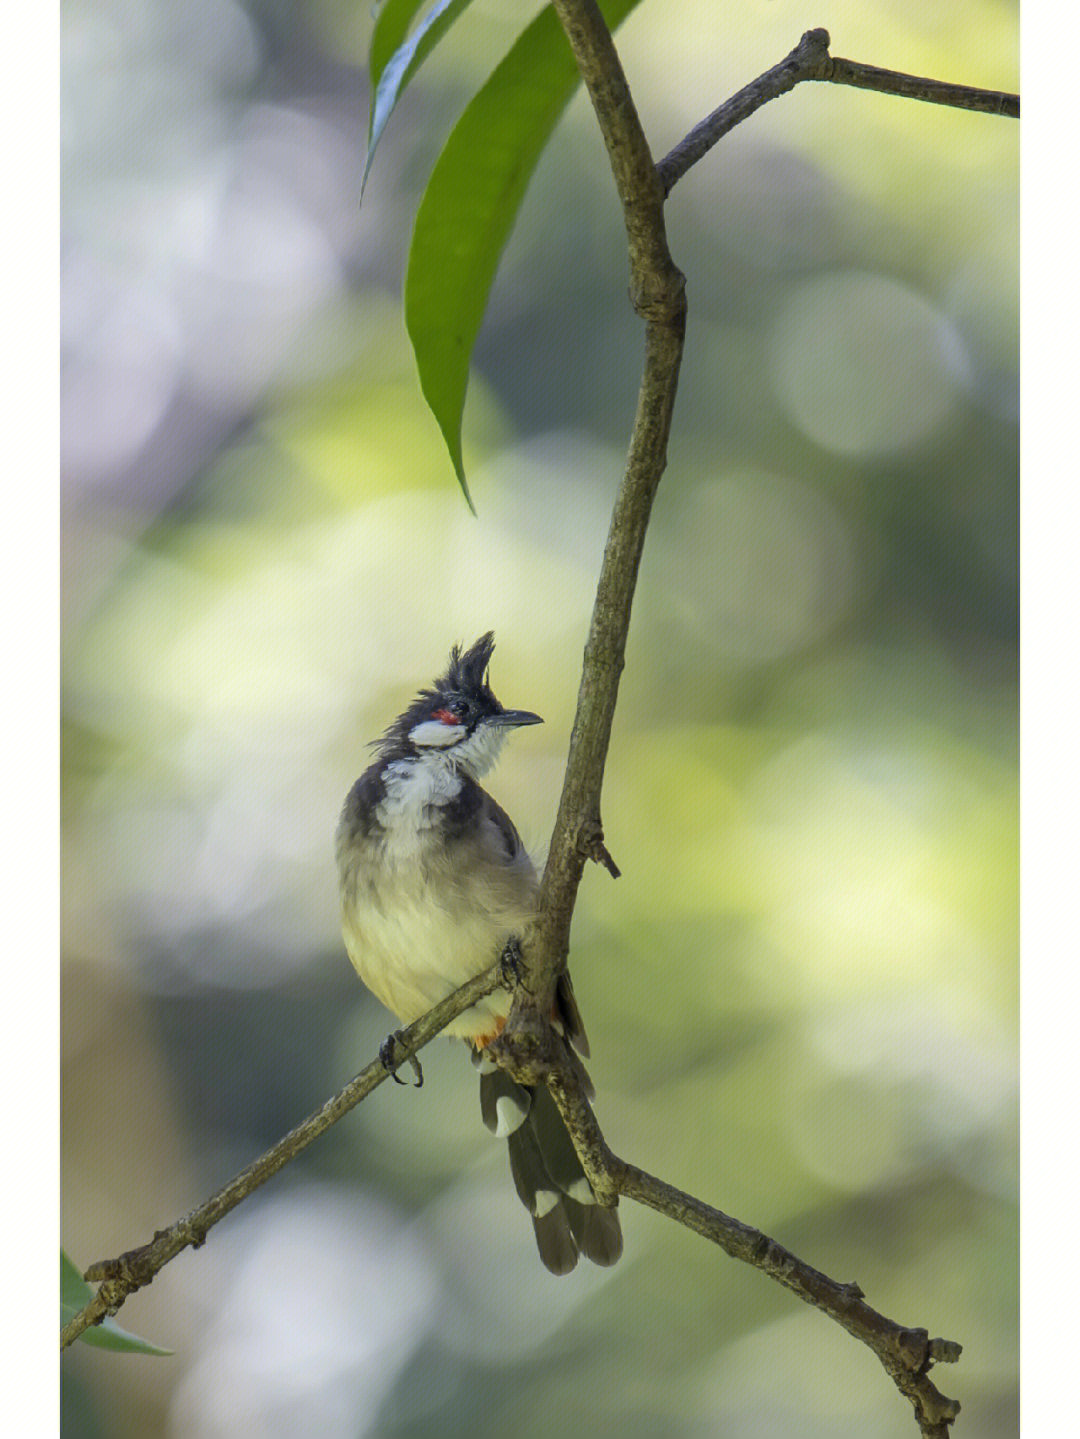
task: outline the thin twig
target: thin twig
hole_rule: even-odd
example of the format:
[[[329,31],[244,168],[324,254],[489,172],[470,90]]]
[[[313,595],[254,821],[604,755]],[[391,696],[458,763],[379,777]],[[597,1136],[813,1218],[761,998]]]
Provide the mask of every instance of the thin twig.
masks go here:
[[[809,78],[828,61],[829,34],[824,28],[805,32],[798,44],[782,61],[743,87],[691,130],[656,166],[664,195],[668,195],[676,182],[726,134],[767,102],[789,92],[800,82]]]
[[[101,1285],[91,1301],[61,1330],[61,1350],[71,1344],[85,1329],[118,1310],[130,1293],[150,1283],[163,1266],[188,1247],[200,1247],[210,1229],[389,1077],[381,1058],[372,1062],[332,1098],[193,1211],[164,1230],[157,1231],[150,1242],[114,1258],[90,1264],[83,1277]],[[502,983],[500,966],[496,964],[458,989],[416,1021],[398,1033],[396,1056],[401,1064],[422,1049],[455,1018]]]
[[[829,73],[808,78],[862,88],[936,104],[1019,119],[1021,98],[1018,93],[990,90],[931,79],[893,71],[834,56],[830,63]]]
[[[842,84],[948,106],[1018,118],[1020,97],[1013,93],[988,90],[913,76],[829,55],[829,31],[820,28],[805,32],[798,44],[786,58],[741,89],[696,126],[656,165],[664,195],[668,195],[676,182],[724,136],[764,104],[787,93],[804,80]]]

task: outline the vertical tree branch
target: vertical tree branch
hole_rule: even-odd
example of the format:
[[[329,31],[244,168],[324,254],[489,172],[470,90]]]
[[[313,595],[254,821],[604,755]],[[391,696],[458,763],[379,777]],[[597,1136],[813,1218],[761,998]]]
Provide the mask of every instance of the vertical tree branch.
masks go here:
[[[927,82],[899,90],[875,76],[854,78],[851,67],[834,73],[825,30],[807,32],[789,57],[696,129],[668,160],[662,177],[653,162],[613,42],[595,0],[552,0],[588,89],[606,145],[624,213],[634,307],[646,322],[645,361],[627,464],[615,503],[590,626],[564,783],[541,891],[539,918],[526,942],[526,983],[519,985],[507,1029],[495,1046],[501,1063],[523,1082],[547,1082],[599,1201],[610,1204],[621,1194],[661,1211],[765,1272],[816,1307],[820,1307],[871,1348],[911,1405],[923,1439],[946,1439],[960,1404],[940,1393],[927,1377],[932,1363],[957,1359],[961,1346],[893,1323],[867,1305],[857,1284],[838,1284],[764,1235],[617,1158],[608,1147],[572,1067],[560,1062],[544,1019],[551,989],[568,955],[572,915],[586,858],[602,859],[617,874],[603,843],[600,796],[638,571],[652,504],[664,468],[685,332],[685,283],[668,250],[663,215],[664,196],[677,179],[734,124],[804,79],[834,79],[953,104],[957,100],[924,93]]]
[[[553,0],[588,90],[605,142],[623,211],[628,243],[632,301],[646,322],[644,367],[625,472],[615,503],[594,604],[561,798],[541,889],[540,917],[526,947],[529,991],[541,998],[549,992],[569,952],[569,934],[576,895],[586,858],[608,859],[602,843],[600,796],[639,565],[652,504],[664,468],[685,332],[685,279],[671,258],[665,232],[662,188],[613,41],[595,0]],[[520,991],[508,1030],[525,1024]]]

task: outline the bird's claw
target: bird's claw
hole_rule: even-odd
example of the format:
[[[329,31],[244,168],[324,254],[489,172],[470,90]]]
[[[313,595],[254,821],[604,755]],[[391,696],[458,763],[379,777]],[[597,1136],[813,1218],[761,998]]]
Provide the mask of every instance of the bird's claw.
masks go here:
[[[500,977],[502,985],[512,991],[524,976],[524,963],[519,940],[515,937],[511,937],[506,942],[499,958]]]
[[[398,1046],[405,1044],[401,1031],[393,1031],[385,1040],[379,1050],[379,1058],[383,1066],[395,1083],[402,1085],[407,1083],[397,1075],[398,1066],[407,1060],[416,1076],[413,1087],[423,1087],[423,1072],[420,1062],[416,1056],[411,1054],[405,1055],[401,1060],[397,1056]]]

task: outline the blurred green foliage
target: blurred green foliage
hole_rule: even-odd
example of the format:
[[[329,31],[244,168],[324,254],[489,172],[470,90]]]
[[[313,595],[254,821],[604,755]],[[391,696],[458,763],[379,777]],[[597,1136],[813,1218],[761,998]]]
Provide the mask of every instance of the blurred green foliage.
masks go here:
[[[530,17],[475,0],[397,106],[359,209],[369,12],[337,1],[100,8],[75,1],[65,17],[64,1240],[75,1255],[119,1253],[200,1200],[366,1063],[392,1023],[356,982],[339,941],[331,840],[339,804],[374,738],[458,641],[496,629],[495,690],[547,720],[510,746],[491,785],[539,855],[554,816],[595,577],[634,407],[642,336],[628,304],[622,223],[591,112],[579,94],[540,163],[496,278],[471,377],[463,453],[479,518],[468,515],[416,380],[401,310],[402,273],[420,192],[453,121]],[[588,873],[575,919],[573,969],[592,1042],[600,1119],[616,1151],[776,1237],[896,1319],[963,1342],[964,1358],[941,1382],[963,1405],[959,1431],[992,1438],[1016,1432],[1016,131],[1010,123],[827,86],[804,86],[744,124],[680,184],[667,207],[673,254],[687,275],[691,322],[672,444],[644,559],[605,788],[605,831],[624,878]],[[124,1309],[124,1321],[175,1351],[162,1365],[79,1352],[65,1359],[66,1434],[475,1436],[564,1432],[633,1438],[910,1433],[912,1418],[870,1356],[787,1294],[653,1215],[624,1205],[625,1261],[555,1282],[539,1266],[499,1148],[480,1126],[472,1069],[455,1045],[427,1053],[424,1091],[381,1091]],[[804,18],[759,0],[722,19],[702,0],[637,8],[618,44],[656,152],[796,42]],[[820,14],[838,54],[948,80],[1015,86],[1016,10],[995,0],[933,8],[828,0]]]

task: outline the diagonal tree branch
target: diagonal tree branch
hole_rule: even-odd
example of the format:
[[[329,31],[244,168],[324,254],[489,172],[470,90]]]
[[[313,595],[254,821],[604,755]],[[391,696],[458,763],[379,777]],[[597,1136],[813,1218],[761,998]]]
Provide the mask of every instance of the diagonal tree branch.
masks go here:
[[[1018,118],[1020,96],[1008,92],[992,91],[904,74],[829,55],[830,36],[826,29],[808,30],[785,59],[746,85],[698,124],[656,165],[665,197],[679,179],[723,137],[764,104],[787,93],[802,81],[819,81],[848,85],[938,104]]]
[[[983,89],[893,71],[834,56],[829,62],[824,73],[811,75],[810,79],[852,86],[941,105],[1014,118],[1020,118],[1020,97],[1017,93]]]
[[[532,1035],[497,1041],[500,1061],[523,1082],[547,1083],[564,1118],[599,1202],[613,1205],[621,1195],[650,1207],[715,1243],[731,1256],[758,1268],[843,1325],[874,1352],[914,1407],[926,1439],[943,1439],[960,1406],[937,1391],[926,1375],[932,1363],[958,1359],[961,1346],[950,1341],[929,1338],[927,1330],[903,1328],[866,1305],[858,1285],[840,1283],[817,1271],[766,1235],[617,1157],[608,1146],[584,1092],[580,1068],[548,1026]],[[72,1344],[86,1329],[118,1311],[130,1294],[149,1284],[162,1268],[185,1249],[201,1247],[212,1227],[390,1077],[381,1058],[371,1062],[337,1094],[208,1199],[141,1246],[87,1267],[85,1278],[100,1285],[92,1300],[61,1329],[60,1350]],[[503,982],[497,964],[464,985],[397,1035],[395,1058],[400,1065],[429,1043],[458,1015]]]
[[[117,1311],[130,1294],[150,1283],[163,1266],[188,1247],[200,1248],[210,1229],[387,1079],[390,1073],[381,1058],[371,1062],[338,1093],[208,1199],[167,1228],[156,1232],[151,1241],[120,1256],[91,1264],[83,1277],[101,1285],[91,1301],[61,1329],[60,1348],[65,1349],[87,1328]],[[499,986],[503,977],[498,963],[465,984],[396,1035],[395,1059],[400,1066],[439,1034],[456,1017]]]
[[[867,1305],[859,1284],[833,1280],[763,1233],[616,1156],[609,1148],[586,1096],[577,1067],[557,1036],[551,1035],[544,1044],[533,1044],[524,1070],[515,1067],[513,1039],[502,1050],[512,1073],[533,1082],[546,1081],[569,1131],[594,1192],[601,1203],[614,1206],[621,1195],[657,1211],[720,1247],[726,1254],[761,1271],[834,1320],[875,1354],[898,1389],[911,1403],[923,1439],[948,1439],[949,1427],[960,1412],[959,1402],[942,1394],[928,1377],[933,1363],[958,1361],[962,1345],[950,1340],[930,1337],[927,1329],[902,1326]]]
[[[743,87],[691,130],[656,166],[665,198],[677,181],[733,128],[751,115],[764,104],[789,92],[800,82],[811,78],[828,60],[829,33],[821,28],[805,32],[798,44],[783,60]]]
[[[613,1157],[613,1178],[620,1193],[670,1217],[723,1249],[728,1255],[751,1264],[830,1317],[874,1352],[902,1394],[911,1402],[923,1439],[948,1439],[949,1427],[960,1411],[959,1401],[943,1396],[927,1375],[933,1362],[956,1362],[962,1347],[953,1341],[930,1337],[927,1330],[902,1327],[866,1304],[862,1290],[856,1283],[841,1283],[816,1270],[771,1238],[636,1167]]]

